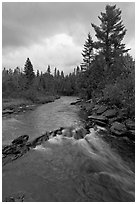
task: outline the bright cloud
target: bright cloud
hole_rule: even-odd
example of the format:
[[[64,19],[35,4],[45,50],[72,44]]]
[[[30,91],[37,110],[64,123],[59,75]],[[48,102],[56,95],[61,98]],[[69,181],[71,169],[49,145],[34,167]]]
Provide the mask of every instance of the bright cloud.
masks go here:
[[[3,65],[6,64],[9,68],[12,65],[14,69],[18,63],[18,66],[23,67],[26,59],[28,56],[31,60],[35,70],[38,69],[43,70],[41,71],[46,71],[48,63],[52,68],[56,67],[63,70],[64,70],[66,74],[68,71],[72,71],[74,67],[74,64],[78,64],[82,59],[81,58],[81,47],[77,44],[74,41],[72,37],[66,34],[58,34],[50,38],[46,38],[38,44],[34,44],[27,48],[21,47],[20,49],[16,50],[11,50],[3,55]],[[64,63],[65,65],[65,70],[64,67]]]

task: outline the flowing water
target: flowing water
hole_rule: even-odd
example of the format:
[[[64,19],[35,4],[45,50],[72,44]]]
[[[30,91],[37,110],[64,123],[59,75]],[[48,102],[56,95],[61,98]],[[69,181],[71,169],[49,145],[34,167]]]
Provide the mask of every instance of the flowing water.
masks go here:
[[[77,140],[59,135],[46,141],[46,142],[30,151],[22,157],[13,162],[8,164],[3,167],[3,199],[8,196],[15,196],[19,194],[25,194],[24,201],[47,202],[91,202],[127,202],[134,201],[134,173],[126,166],[122,160],[101,138],[92,128],[91,133],[86,135],[84,139]],[[12,130],[16,136],[16,134],[20,135],[26,131],[25,133],[33,137],[40,135],[43,131],[55,129],[61,126],[81,126],[82,124],[77,116],[78,108],[74,106],[69,105],[74,98],[64,97],[51,104],[42,105],[34,111],[23,114],[10,119],[13,121],[14,129],[11,129],[11,126],[5,126],[9,124],[9,118],[4,120],[3,138],[7,130],[10,134]],[[4,140],[6,144],[12,139],[7,136]],[[24,129],[21,131],[21,127]],[[19,134],[19,128],[21,132]]]

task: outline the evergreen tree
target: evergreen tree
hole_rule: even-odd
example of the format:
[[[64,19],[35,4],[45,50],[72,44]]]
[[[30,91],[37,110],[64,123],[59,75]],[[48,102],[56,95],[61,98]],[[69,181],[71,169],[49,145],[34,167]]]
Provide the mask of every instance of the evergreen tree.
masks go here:
[[[82,53],[84,64],[83,62],[83,67],[87,67],[85,68],[89,67],[92,61],[93,57],[93,48],[94,44],[91,36],[89,32],[86,42],[85,40],[84,49]]]
[[[51,73],[50,64],[49,66],[48,64],[47,72],[50,76]]]
[[[37,71],[37,77],[39,77],[40,76],[39,71],[38,69]]]
[[[105,9],[106,11],[105,13],[101,12],[101,16],[98,17],[101,22],[100,26],[96,26],[95,24],[91,23],[91,24],[95,31],[96,32],[96,36],[98,40],[96,43],[96,45],[100,52],[104,55],[107,67],[108,69],[114,62],[116,57],[117,58],[123,55],[123,53],[127,52],[129,49],[126,50],[125,48],[125,44],[120,43],[123,39],[126,33],[126,30],[123,24],[122,25],[121,14],[121,10],[116,8],[116,5],[113,6],[107,5]]]
[[[55,66],[54,73],[54,77],[58,76],[57,75],[57,68]]]
[[[64,78],[64,73],[65,72],[61,71],[61,77]]]
[[[61,71],[57,70],[57,77],[60,77],[60,72]]]
[[[30,83],[31,85],[33,78],[34,80],[35,74],[34,73],[33,66],[29,58],[27,58],[24,69],[25,76],[26,76],[28,86]]]

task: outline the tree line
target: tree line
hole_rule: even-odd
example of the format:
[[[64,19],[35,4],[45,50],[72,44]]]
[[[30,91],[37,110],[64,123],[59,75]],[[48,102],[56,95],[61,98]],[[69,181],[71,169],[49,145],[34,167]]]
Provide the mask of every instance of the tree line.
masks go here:
[[[95,33],[96,41],[93,40],[93,36],[89,32],[86,40],[84,46],[82,53],[83,59],[83,63],[76,67],[73,72],[65,76],[62,70],[61,73],[58,69],[54,68],[54,74],[51,74],[50,66],[49,65],[45,73],[39,72],[38,69],[36,74],[34,73],[33,66],[29,58],[27,60],[24,67],[24,71],[22,73],[18,67],[12,71],[11,69],[8,70],[4,69],[2,77],[3,77],[2,84],[3,82],[3,96],[7,96],[10,95],[15,96],[19,95],[27,97],[35,97],[35,95],[44,94],[74,95],[78,95],[86,99],[91,99],[96,100],[99,98],[106,103],[113,104],[117,106],[126,108],[130,115],[134,115],[135,89],[135,62],[132,57],[128,53],[129,49],[126,49],[126,45],[122,42],[127,31],[124,26],[121,17],[121,10],[115,6],[106,5],[105,12],[101,12],[100,16],[98,16],[100,21],[100,25],[98,26],[92,23],[91,22],[91,26]]]

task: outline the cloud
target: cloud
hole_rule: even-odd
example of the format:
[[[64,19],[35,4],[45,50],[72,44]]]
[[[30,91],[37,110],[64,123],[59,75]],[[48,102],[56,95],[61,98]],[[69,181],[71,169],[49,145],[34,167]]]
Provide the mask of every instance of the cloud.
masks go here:
[[[91,25],[91,21],[97,25],[101,24],[98,18],[101,11],[105,11],[106,2],[44,2],[40,3],[36,2],[3,2],[2,5],[2,24],[3,66],[9,67],[23,66],[27,57],[30,57],[36,68],[43,70],[47,67],[47,64],[51,64],[53,66],[57,66],[61,69],[63,69],[67,72],[70,66],[70,71],[81,62],[81,54],[88,32],[90,32],[93,38],[95,34]],[[123,22],[127,30],[124,42],[131,47],[132,45],[132,54],[135,48],[134,42],[135,34],[135,3],[131,2],[118,2],[114,3],[112,2],[109,4],[116,4],[122,11],[122,16]]]
[[[44,40],[40,43],[31,45],[28,49],[23,47],[17,50],[8,52],[4,54],[3,59],[3,65],[7,64],[9,68],[13,63],[14,68],[18,65],[21,67],[23,67],[25,63],[26,58],[29,57],[32,62],[33,65],[35,70],[38,69],[42,70],[44,72],[46,71],[48,63],[52,68],[56,67],[60,69],[61,68],[63,69],[66,74],[71,69],[72,72],[75,64],[79,65],[78,64],[81,60],[81,55],[79,54],[81,51],[81,47],[76,44],[71,36],[61,33],[63,34],[58,34],[52,37],[43,39]]]

